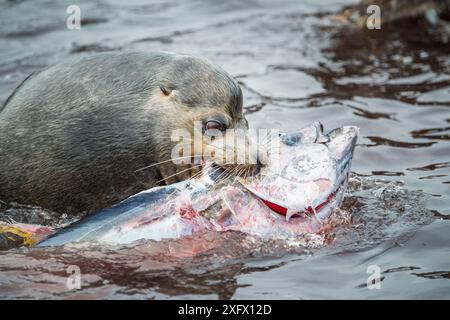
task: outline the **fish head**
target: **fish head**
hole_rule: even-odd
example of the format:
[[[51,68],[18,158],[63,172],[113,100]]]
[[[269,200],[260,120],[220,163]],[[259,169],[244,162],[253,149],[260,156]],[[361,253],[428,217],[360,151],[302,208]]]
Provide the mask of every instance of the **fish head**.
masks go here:
[[[359,129],[354,126],[346,126],[335,129],[325,135],[322,124],[317,122],[309,126],[290,133],[282,133],[273,139],[279,145],[269,147],[270,154],[268,162],[258,175],[250,180],[237,179],[243,187],[260,204],[255,204],[252,200],[247,201],[247,205],[264,205],[272,215],[284,217],[288,222],[291,218],[303,218],[313,216],[320,220],[329,216],[331,209],[340,205],[346,186]],[[238,210],[244,213],[245,207],[241,205]],[[229,197],[228,202],[233,207],[233,199]]]

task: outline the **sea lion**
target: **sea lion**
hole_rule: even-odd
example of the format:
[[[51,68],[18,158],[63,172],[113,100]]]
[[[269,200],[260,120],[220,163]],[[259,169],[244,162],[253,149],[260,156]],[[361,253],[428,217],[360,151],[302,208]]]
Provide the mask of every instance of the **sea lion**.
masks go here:
[[[72,214],[90,213],[109,206],[134,194],[162,183],[167,184],[188,178],[200,169],[200,165],[186,164],[180,167],[170,161],[174,142],[170,140],[172,130],[183,128],[193,132],[193,122],[201,121],[203,130],[213,129],[223,131],[229,128],[249,128],[242,111],[242,92],[237,82],[223,70],[205,59],[181,54],[163,53],[127,52],[123,53],[101,53],[61,63],[30,75],[11,95],[0,110],[0,200],[35,205],[54,211]],[[242,165],[258,169],[261,161],[250,161]],[[191,158],[199,156],[192,151]]]

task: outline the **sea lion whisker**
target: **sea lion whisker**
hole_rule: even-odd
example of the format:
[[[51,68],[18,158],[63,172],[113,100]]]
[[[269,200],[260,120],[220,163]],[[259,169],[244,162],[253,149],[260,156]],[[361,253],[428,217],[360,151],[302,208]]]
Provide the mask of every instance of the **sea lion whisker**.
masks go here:
[[[190,168],[185,169],[175,173],[175,174],[169,176],[157,181],[156,184],[160,184],[159,183],[171,178],[180,174],[187,171],[192,169],[193,167],[188,167]],[[194,166],[194,169],[196,167],[200,167],[202,166],[201,164],[199,165]]]
[[[217,149],[220,149],[219,146],[216,146],[212,144],[208,143],[204,141],[201,142],[209,146],[213,147]],[[186,140],[191,142],[195,142],[192,138],[188,138],[189,140],[186,139]],[[222,150],[225,150],[225,148],[222,148]]]
[[[192,158],[192,156],[183,156],[185,157],[180,157],[172,159],[170,159],[163,161],[157,162],[147,166],[143,167],[139,169],[135,170],[135,172],[138,172],[155,166],[166,163],[172,161],[178,160],[181,159]]]
[[[214,187],[215,190],[219,185],[220,183],[221,182],[228,178],[229,174],[229,172],[225,170],[216,178],[217,183],[218,182]],[[217,170],[221,169],[223,168],[217,168]]]

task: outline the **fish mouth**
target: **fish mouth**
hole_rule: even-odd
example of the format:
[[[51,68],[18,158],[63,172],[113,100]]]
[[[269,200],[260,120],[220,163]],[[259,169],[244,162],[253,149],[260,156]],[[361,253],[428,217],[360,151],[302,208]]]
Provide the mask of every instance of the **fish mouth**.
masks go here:
[[[304,217],[316,217],[321,211],[324,208],[335,200],[336,196],[343,187],[347,179],[345,177],[336,188],[321,202],[317,205],[313,206],[309,206],[301,210],[294,210],[290,208],[281,201],[265,195],[242,182],[241,180],[238,180],[245,189],[249,191],[252,195],[258,199],[263,203],[273,212],[279,215],[285,217],[288,221],[291,217],[295,218]]]

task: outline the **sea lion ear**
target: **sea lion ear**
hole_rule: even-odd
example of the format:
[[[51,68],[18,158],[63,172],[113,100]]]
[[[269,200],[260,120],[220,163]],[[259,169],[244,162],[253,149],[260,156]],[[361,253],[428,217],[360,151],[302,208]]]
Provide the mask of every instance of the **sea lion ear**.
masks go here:
[[[326,144],[336,160],[344,159],[347,155],[351,155],[353,152],[359,132],[359,128],[354,126],[343,126],[345,127],[335,129],[328,134],[330,141]]]
[[[168,87],[163,85],[159,85],[160,90],[165,94],[163,95],[169,96],[171,93],[173,89],[173,88]]]

